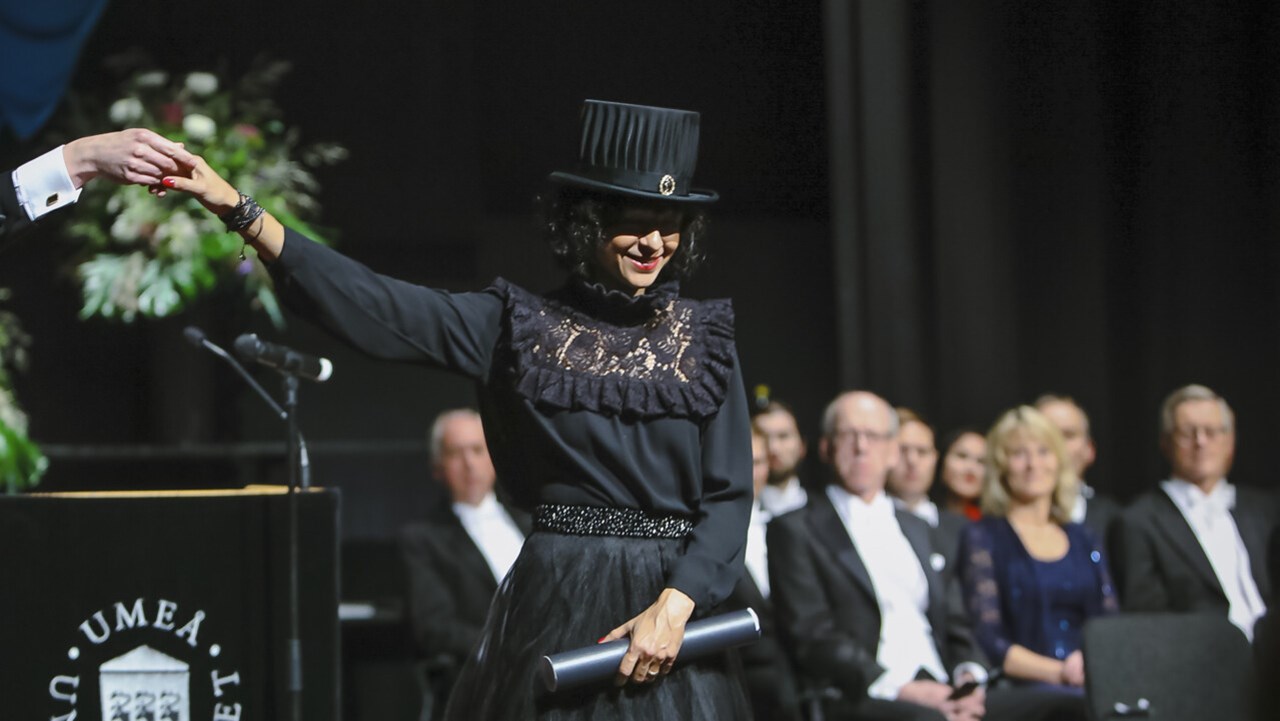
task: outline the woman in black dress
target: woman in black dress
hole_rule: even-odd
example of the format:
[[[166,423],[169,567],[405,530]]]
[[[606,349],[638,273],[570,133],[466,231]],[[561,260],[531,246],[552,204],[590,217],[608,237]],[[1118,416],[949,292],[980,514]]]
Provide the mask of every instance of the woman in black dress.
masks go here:
[[[198,161],[187,177],[165,178],[164,186],[190,193],[242,235],[268,264],[279,294],[289,306],[372,356],[448,368],[476,382],[485,428],[500,480],[515,503],[534,512],[535,528],[493,602],[483,637],[463,670],[446,715],[451,719],[540,718],[624,719],[747,718],[740,685],[723,657],[673,667],[688,619],[708,612],[728,596],[739,576],[752,500],[749,416],[734,344],[732,309],[727,301],[694,301],[678,296],[678,278],[699,260],[705,221],[700,208],[717,195],[689,188],[697,152],[699,116],[687,111],[591,101],[584,104],[578,166],[551,175],[557,191],[543,204],[551,249],[572,273],[562,289],[540,296],[499,279],[481,293],[447,293],[384,277],[284,227]],[[534,666],[539,656],[625,636],[632,640],[614,687],[548,696],[537,691]]]

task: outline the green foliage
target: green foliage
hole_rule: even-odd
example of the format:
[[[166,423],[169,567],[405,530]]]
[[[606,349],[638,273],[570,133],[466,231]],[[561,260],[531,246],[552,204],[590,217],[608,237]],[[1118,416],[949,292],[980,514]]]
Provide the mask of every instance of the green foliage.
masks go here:
[[[10,372],[24,370],[28,362],[28,350],[31,340],[21,327],[16,316],[7,311],[0,311],[0,489],[11,494],[36,485],[48,466],[48,460],[27,436],[27,417],[15,400],[11,388]],[[9,290],[0,289],[0,300],[8,300]]]
[[[325,234],[306,224],[319,215],[318,184],[312,172],[315,167],[340,162],[347,154],[339,144],[300,145],[298,130],[285,125],[271,95],[290,67],[281,61],[259,61],[233,85],[212,72],[194,72],[178,77],[146,66],[135,56],[114,59],[109,63],[124,75],[106,111],[101,98],[79,94],[70,101],[72,133],[78,136],[127,127],[147,127],[201,155],[216,172],[282,220],[325,243]],[[165,317],[181,311],[187,303],[218,286],[233,285],[242,289],[248,306],[266,313],[279,326],[284,322],[268,276],[259,263],[241,260],[242,241],[191,198],[175,193],[158,199],[142,187],[94,183],[86,187],[68,231],[82,249],[75,262],[83,294],[82,318],[101,317],[132,321],[139,317]]]

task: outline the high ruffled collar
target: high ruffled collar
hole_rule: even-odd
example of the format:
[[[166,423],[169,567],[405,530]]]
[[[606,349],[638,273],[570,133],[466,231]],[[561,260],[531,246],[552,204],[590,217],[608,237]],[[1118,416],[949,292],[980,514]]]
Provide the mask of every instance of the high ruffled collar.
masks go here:
[[[576,307],[591,314],[624,322],[647,319],[668,306],[670,302],[679,296],[679,281],[673,278],[661,279],[640,295],[629,295],[619,290],[606,288],[602,283],[574,274],[565,287],[566,300]]]

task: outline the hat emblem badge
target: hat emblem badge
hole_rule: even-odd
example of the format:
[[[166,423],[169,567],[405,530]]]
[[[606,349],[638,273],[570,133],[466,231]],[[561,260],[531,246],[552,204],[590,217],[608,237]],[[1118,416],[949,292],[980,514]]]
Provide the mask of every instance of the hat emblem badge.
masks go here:
[[[664,174],[660,180],[658,187],[659,193],[664,196],[669,196],[674,193],[676,186],[675,179],[669,174]]]

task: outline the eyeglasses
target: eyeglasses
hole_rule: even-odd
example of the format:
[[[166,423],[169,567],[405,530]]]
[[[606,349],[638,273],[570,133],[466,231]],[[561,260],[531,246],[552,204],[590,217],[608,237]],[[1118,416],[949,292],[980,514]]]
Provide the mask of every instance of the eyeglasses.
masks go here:
[[[1202,437],[1206,443],[1212,443],[1228,435],[1232,431],[1226,425],[1221,426],[1194,426],[1175,428],[1173,432],[1173,439],[1177,445],[1185,447],[1191,446],[1196,442],[1197,438]]]
[[[888,432],[876,431],[861,429],[837,429],[833,435],[835,442],[842,444],[846,444],[851,442],[855,439],[864,444],[871,445],[887,442],[894,436]]]

